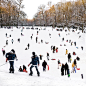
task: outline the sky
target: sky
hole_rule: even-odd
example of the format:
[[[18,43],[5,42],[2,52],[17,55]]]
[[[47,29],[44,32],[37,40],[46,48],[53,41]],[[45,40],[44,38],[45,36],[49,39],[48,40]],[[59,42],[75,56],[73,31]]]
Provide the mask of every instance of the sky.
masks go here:
[[[37,13],[38,9],[39,6],[43,4],[46,6],[47,6],[47,3],[51,1],[53,5],[54,4],[58,4],[56,3],[61,2],[72,1],[76,1],[74,0],[23,0],[22,4],[24,5],[23,11],[27,14],[27,18],[29,19],[33,19],[33,16]]]

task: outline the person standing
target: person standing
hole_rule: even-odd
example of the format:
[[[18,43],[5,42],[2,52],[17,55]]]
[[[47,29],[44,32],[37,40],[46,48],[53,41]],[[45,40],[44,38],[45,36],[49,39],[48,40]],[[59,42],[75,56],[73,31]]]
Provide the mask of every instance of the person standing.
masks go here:
[[[69,67],[67,63],[65,63],[65,74],[66,76],[66,71],[68,75],[68,71]]]
[[[2,47],[2,51],[4,57],[5,54],[5,51]]]
[[[7,38],[7,34],[6,32],[6,36]]]
[[[8,40],[6,40],[6,45],[8,45]]]
[[[47,51],[47,60],[49,60],[49,53]]]
[[[65,65],[63,64],[62,63],[61,72],[62,77],[64,74]]]
[[[11,73],[11,72],[14,73],[14,59],[16,58],[17,61],[17,55],[16,57],[15,50],[13,48],[10,52],[6,53],[6,62],[9,61],[10,65],[10,70],[9,68],[10,72],[9,73]]]
[[[71,54],[69,52],[68,57],[68,62],[72,63],[71,62]]]
[[[36,37],[36,42],[37,44],[38,37]]]
[[[14,40],[12,39],[11,41],[13,45]]]
[[[28,50],[30,45],[29,42],[27,46],[28,46]]]
[[[43,70],[44,71],[46,71],[47,62],[44,60],[43,64],[42,62]]]
[[[28,67],[31,63],[32,64],[30,68],[30,74],[28,75],[32,76],[33,74],[32,68],[35,67],[37,72],[37,75],[40,76],[40,72],[38,70],[37,63],[39,67],[39,59],[37,55],[36,56],[35,52],[32,52],[32,56],[33,54],[32,58],[31,56],[32,60],[29,64]]]

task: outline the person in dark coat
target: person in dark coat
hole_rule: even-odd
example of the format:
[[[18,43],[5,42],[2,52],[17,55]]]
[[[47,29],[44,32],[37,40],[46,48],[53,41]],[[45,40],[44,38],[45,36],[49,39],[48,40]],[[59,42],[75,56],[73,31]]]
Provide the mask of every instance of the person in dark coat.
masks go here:
[[[22,72],[23,72],[23,70],[20,65],[19,71]]]
[[[55,51],[55,46],[53,46],[53,54]]]
[[[72,63],[71,62],[71,54],[69,52],[68,57],[68,62]]]
[[[41,43],[43,43],[43,40],[41,40]]]
[[[37,34],[38,36],[38,32],[37,30]]]
[[[61,74],[63,77],[64,73],[65,65],[63,64],[62,63],[61,70]]]
[[[2,51],[4,57],[5,54],[5,51],[2,47]]]
[[[61,64],[59,58],[58,60],[58,70],[59,68],[59,64]]]
[[[47,51],[47,60],[49,60],[49,53]]]
[[[40,56],[40,60],[42,60],[43,55],[38,55]]]
[[[38,37],[36,37],[36,42],[37,44]]]
[[[31,35],[31,39],[32,41],[32,37]]]
[[[23,70],[26,70],[26,66],[24,64],[23,66]]]
[[[6,36],[7,38],[7,34],[6,32]]]
[[[65,65],[65,74],[66,76],[66,71],[68,75],[68,71],[69,67],[67,63]]]
[[[6,45],[8,45],[8,40],[6,40]]]
[[[35,67],[37,72],[37,75],[40,76],[40,72],[38,70],[37,63],[39,67],[39,59],[37,55],[36,56],[35,52],[32,52],[33,57],[32,55],[31,59],[32,57],[32,61],[30,62],[28,66],[31,64],[32,64],[30,68],[30,74],[28,75],[32,76],[33,73],[32,68]]]
[[[18,38],[18,42],[20,42],[20,38]]]
[[[44,60],[43,64],[42,62],[43,70],[44,71],[46,71],[47,62]]]
[[[64,41],[64,38],[62,38],[62,41]]]
[[[14,41],[12,38],[11,42],[12,40],[12,45]]]
[[[28,46],[28,50],[30,45],[29,42],[27,46]]]
[[[76,46],[76,42],[74,42],[75,47]]]
[[[51,46],[51,51],[53,48],[53,46]]]
[[[82,51],[83,50],[83,46],[81,46]]]
[[[14,59],[16,58],[17,61],[17,55],[16,57],[15,50],[13,48],[10,52],[6,53],[6,62],[9,61],[10,65],[10,70],[9,68],[10,72],[9,73],[11,73],[11,72],[14,73]]]

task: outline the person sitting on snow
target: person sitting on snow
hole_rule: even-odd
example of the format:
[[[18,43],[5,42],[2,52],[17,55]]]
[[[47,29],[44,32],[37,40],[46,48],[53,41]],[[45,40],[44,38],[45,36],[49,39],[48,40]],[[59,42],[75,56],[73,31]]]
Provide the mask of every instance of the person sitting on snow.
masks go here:
[[[20,65],[19,71],[22,72],[23,72],[23,70]]]

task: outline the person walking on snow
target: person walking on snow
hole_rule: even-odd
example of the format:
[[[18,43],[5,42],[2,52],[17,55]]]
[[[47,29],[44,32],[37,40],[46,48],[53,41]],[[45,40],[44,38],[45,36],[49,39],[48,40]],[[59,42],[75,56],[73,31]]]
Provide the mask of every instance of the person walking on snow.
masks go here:
[[[56,49],[56,53],[58,53],[58,46]]]
[[[35,67],[37,72],[37,75],[40,76],[40,72],[38,70],[37,63],[39,67],[39,59],[37,55],[36,56],[35,52],[32,52],[32,56],[33,54],[32,58],[31,56],[32,60],[29,64],[28,67],[31,63],[32,64],[30,68],[30,74],[28,75],[32,76],[33,74],[32,68]]]
[[[30,45],[29,42],[27,46],[28,46],[28,50]]]
[[[71,54],[69,52],[68,57],[68,62],[72,63],[71,62]]]
[[[47,62],[44,60],[43,64],[42,62],[43,70],[44,71],[46,71]]]
[[[8,40],[6,40],[6,45],[8,45]]]
[[[7,38],[7,34],[6,32],[6,36]]]
[[[68,73],[69,67],[67,63],[65,63],[65,76],[67,71],[67,75]]]
[[[10,65],[10,70],[9,68],[10,72],[9,73],[11,73],[11,72],[14,73],[14,59],[16,58],[17,61],[17,55],[16,57],[15,50],[13,48],[10,52],[6,53],[6,62],[9,61]]]
[[[47,51],[47,60],[49,60],[49,53]]]
[[[60,63],[61,65],[59,58],[58,60],[58,70],[59,68]]]
[[[4,57],[5,54],[5,51],[2,47],[2,51]]]
[[[37,44],[38,37],[36,37],[36,42]]]
[[[11,41],[13,45],[14,40],[12,39]]]

